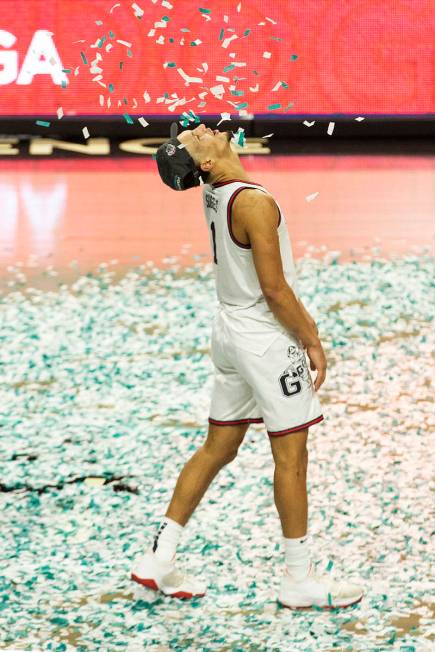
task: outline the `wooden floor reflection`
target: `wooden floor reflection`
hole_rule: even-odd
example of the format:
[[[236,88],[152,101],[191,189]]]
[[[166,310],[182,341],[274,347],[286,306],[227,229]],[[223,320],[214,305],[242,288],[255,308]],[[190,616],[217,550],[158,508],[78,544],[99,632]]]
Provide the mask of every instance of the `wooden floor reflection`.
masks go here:
[[[95,269],[104,261],[119,271],[151,261],[158,267],[165,267],[167,258],[177,257],[180,266],[189,265],[198,260],[212,262],[199,188],[183,192],[172,191],[159,180],[154,159],[103,159],[75,159],[0,161],[0,277],[4,279],[8,266],[18,265],[29,279],[50,265],[65,279],[74,275],[71,263],[79,266],[81,273]],[[296,260],[302,255],[323,256],[327,250],[340,251],[340,261],[370,257],[374,247],[384,256],[418,253],[425,247],[433,253],[435,222],[435,157],[360,155],[252,156],[243,157],[243,162],[252,180],[263,185],[274,194],[285,214]],[[315,193],[319,193],[312,201],[306,199]]]

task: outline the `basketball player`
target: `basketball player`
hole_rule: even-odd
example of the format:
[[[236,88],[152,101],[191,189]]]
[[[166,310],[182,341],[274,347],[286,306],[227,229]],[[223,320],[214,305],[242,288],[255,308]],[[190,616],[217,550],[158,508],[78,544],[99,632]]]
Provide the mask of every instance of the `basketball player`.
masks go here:
[[[181,571],[175,565],[176,548],[184,527],[219,470],[234,459],[250,423],[264,423],[269,437],[274,461],[274,498],[282,526],[285,560],[278,600],[284,606],[295,609],[311,607],[330,608],[345,607],[359,602],[364,594],[361,588],[345,581],[337,582],[326,576],[316,574],[310,556],[307,534],[307,439],[309,427],[324,420],[317,393],[325,379],[327,363],[315,323],[298,297],[294,260],[285,218],[278,204],[262,185],[250,180],[231,144],[231,132],[219,132],[202,124],[191,130],[185,130],[159,147],[156,158],[161,179],[174,190],[183,190],[203,184],[203,200],[211,247],[219,306],[214,319],[211,342],[211,355],[215,370],[207,439],[186,464],[178,478],[172,499],[155,536],[153,545],[133,566],[130,579],[179,599],[205,595],[205,584]],[[305,350],[312,370],[317,372],[314,385],[306,363]]]

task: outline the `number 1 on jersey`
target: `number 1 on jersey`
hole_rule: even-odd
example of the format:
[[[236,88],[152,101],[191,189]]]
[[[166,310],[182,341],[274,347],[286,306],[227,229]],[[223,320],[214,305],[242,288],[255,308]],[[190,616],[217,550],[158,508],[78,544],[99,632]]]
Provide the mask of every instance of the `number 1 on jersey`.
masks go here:
[[[213,241],[213,247],[214,259],[214,263],[217,264],[216,245],[216,236],[215,225],[213,221],[212,221],[210,226],[211,226],[212,235]]]

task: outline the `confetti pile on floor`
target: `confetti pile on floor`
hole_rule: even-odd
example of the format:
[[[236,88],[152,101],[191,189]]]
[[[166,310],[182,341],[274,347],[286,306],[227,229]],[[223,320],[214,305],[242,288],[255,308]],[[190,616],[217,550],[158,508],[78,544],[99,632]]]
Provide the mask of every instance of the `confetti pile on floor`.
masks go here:
[[[429,529],[430,479],[429,431],[434,425],[430,383],[434,338],[431,286],[435,277],[433,256],[416,256],[342,263],[332,256],[317,260],[306,255],[297,262],[300,296],[316,320],[328,360],[328,375],[319,395],[326,420],[310,429],[309,448],[310,533],[319,570],[361,581],[368,591],[361,604],[349,610],[292,612],[277,605],[276,598],[284,559],[279,522],[273,499],[273,460],[263,424],[250,427],[237,459],[220,472],[186,527],[177,556],[182,567],[209,580],[207,596],[188,602],[172,600],[134,584],[129,578],[132,561],[148,547],[168,504],[180,469],[205,439],[213,372],[209,351],[212,320],[216,301],[211,265],[198,262],[185,270],[176,265],[163,271],[146,264],[136,268],[115,284],[107,266],[51,293],[21,286],[0,298],[0,419],[2,472],[0,480],[2,547],[0,574],[0,649],[101,651],[124,650],[313,651],[347,650],[421,652],[430,649]]]

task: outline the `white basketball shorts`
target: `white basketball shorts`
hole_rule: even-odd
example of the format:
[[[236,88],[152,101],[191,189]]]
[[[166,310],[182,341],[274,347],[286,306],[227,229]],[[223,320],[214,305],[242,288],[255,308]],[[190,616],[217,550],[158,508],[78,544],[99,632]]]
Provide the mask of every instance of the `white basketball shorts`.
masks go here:
[[[316,393],[307,363],[306,354],[299,340],[287,332],[278,335],[263,355],[247,351],[237,346],[228,327],[219,322],[213,329],[211,343],[211,356],[214,367],[214,379],[208,423],[219,425],[233,425],[245,423],[264,423],[269,436],[280,436],[295,432],[318,423],[324,419],[320,402]]]

